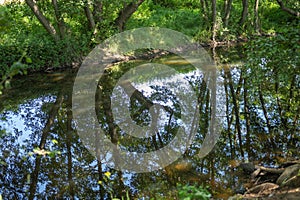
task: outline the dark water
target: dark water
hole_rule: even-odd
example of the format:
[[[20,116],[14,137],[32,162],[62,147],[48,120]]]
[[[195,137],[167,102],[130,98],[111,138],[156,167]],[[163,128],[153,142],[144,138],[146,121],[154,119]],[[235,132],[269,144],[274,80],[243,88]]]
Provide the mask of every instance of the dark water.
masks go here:
[[[214,96],[213,89],[203,81],[203,74],[194,74],[192,67],[180,58],[170,56],[150,61],[170,66],[167,70],[155,66],[148,71],[145,70],[147,61],[131,62],[107,69],[104,75],[99,81],[95,98],[91,102],[97,117],[97,123],[102,131],[85,137],[79,134],[77,119],[82,120],[86,127],[92,127],[94,123],[88,117],[86,108],[79,109],[72,98],[73,86],[78,70],[71,70],[43,74],[34,74],[24,77],[19,77],[14,80],[10,89],[5,90],[0,100],[0,193],[3,199],[107,199],[114,197],[136,199],[178,199],[178,184],[203,185],[217,198],[226,198],[244,188],[237,166],[239,162],[253,161],[258,164],[274,166],[291,159],[299,159],[299,116],[296,97],[299,93],[299,87],[296,87],[294,93],[282,92],[281,111],[273,90],[266,87],[259,90],[254,80],[245,82],[247,71],[243,71],[243,58],[235,49],[218,51],[213,54],[218,63],[221,57],[230,57],[230,63],[225,65],[219,64],[219,76],[216,88],[219,100],[215,106],[219,110],[220,138],[215,137],[217,143],[213,149],[206,149],[207,155],[203,155],[202,149],[213,123],[210,119],[213,115],[214,105],[212,100]],[[149,158],[135,163],[126,161],[119,163],[108,157],[115,157],[115,153],[108,153],[101,147],[104,135],[111,143],[116,145],[125,152],[136,152],[140,153],[153,152],[171,144],[180,129],[192,129],[194,109],[199,112],[195,134],[187,149],[184,149],[172,164],[149,162]],[[136,88],[130,98],[121,88]],[[150,173],[133,173],[137,165]],[[150,127],[155,122],[161,124],[155,130],[150,128],[145,131],[145,127]],[[293,79],[287,78],[287,83],[281,83],[281,88],[288,87]],[[122,78],[126,73],[134,84],[129,84]],[[159,111],[161,119],[155,120],[152,114]],[[166,154],[164,159],[168,160],[174,154]],[[141,65],[143,66],[135,70],[130,70]],[[144,127],[144,129],[134,128],[135,126]],[[134,132],[134,136],[125,132]],[[281,115],[285,111],[290,114]],[[291,109],[296,103],[296,109]],[[194,108],[190,110],[184,106]],[[167,80],[173,80],[169,84]],[[129,118],[131,122],[124,120]],[[178,150],[174,147],[174,153]],[[122,158],[122,154],[117,155]]]

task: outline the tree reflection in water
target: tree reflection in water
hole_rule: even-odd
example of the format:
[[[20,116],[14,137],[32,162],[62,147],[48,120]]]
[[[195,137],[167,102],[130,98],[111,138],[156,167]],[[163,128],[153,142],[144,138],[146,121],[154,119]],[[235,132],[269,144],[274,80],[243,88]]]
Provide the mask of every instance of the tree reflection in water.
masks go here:
[[[191,85],[198,93],[199,113],[200,111],[199,130],[191,146],[179,160],[161,170],[138,174],[118,171],[108,168],[105,163],[98,160],[87,151],[76,132],[72,114],[72,86],[76,72],[72,71],[56,74],[63,77],[58,79],[45,74],[26,77],[13,82],[11,90],[7,90],[1,98],[0,145],[0,193],[4,199],[22,199],[26,197],[30,199],[58,198],[81,199],[107,199],[111,197],[176,197],[176,183],[189,183],[209,185],[211,190],[218,194],[230,194],[234,188],[240,187],[235,172],[231,167],[234,163],[245,160],[262,162],[268,165],[273,165],[281,163],[291,158],[299,158],[299,113],[296,107],[299,103],[299,75],[287,74],[286,82],[276,82],[276,78],[266,75],[266,80],[257,80],[254,76],[255,72],[236,64],[227,64],[221,69],[224,82],[224,88],[226,100],[226,117],[223,123],[224,129],[217,145],[209,155],[201,159],[196,156],[203,141],[208,125],[208,119],[210,114],[209,91],[200,77],[191,77],[187,79]],[[112,142],[131,151],[149,151],[158,149],[167,144],[175,137],[181,115],[178,101],[167,87],[161,86],[152,87],[152,93],[148,91],[136,91],[128,101],[130,105],[129,110],[132,118],[136,124],[148,125],[151,121],[150,108],[154,102],[163,105],[166,124],[155,134],[145,139],[138,138],[126,135],[116,124],[113,117],[113,110],[110,96],[118,78],[137,63],[128,63],[115,72],[113,67],[108,69],[106,74],[98,84],[105,83],[101,90],[97,91],[96,102],[96,111],[100,124],[110,137]],[[278,76],[286,71],[278,71]],[[186,67],[184,63],[176,66]],[[221,55],[227,52],[217,52]],[[126,87],[135,87],[133,84]],[[214,56],[220,58],[219,54]]]

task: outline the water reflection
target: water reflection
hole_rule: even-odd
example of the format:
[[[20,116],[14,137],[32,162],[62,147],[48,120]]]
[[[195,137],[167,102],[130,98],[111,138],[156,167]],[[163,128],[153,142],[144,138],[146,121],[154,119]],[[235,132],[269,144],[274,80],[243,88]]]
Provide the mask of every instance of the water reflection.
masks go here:
[[[26,140],[28,140],[30,133],[38,129],[38,127],[41,127],[44,122],[42,121],[47,117],[46,115],[49,110],[49,108],[55,100],[55,96],[42,96],[34,100],[30,100],[26,103],[19,105],[18,110],[14,111],[9,110],[2,113],[1,116],[2,120],[0,125],[0,129],[12,134],[12,136],[17,138],[15,145],[19,144],[21,145],[26,144]]]
[[[241,67],[230,66],[222,71],[226,101],[222,103],[226,110],[222,134],[214,151],[204,158],[200,159],[197,155],[209,127],[210,107],[210,92],[201,77],[194,77],[186,71],[190,78],[185,80],[190,84],[190,88],[180,88],[197,91],[197,100],[191,105],[199,104],[200,119],[197,133],[192,143],[180,158],[168,166],[150,173],[129,173],[114,170],[108,167],[109,156],[98,160],[89,153],[76,133],[72,110],[72,85],[77,71],[71,71],[53,75],[36,75],[13,81],[13,88],[4,92],[0,102],[0,137],[0,193],[4,199],[42,199],[46,198],[93,199],[108,199],[112,197],[152,198],[176,198],[176,183],[202,184],[209,185],[211,191],[221,198],[221,194],[230,194],[241,186],[240,180],[236,175],[235,164],[243,160],[263,162],[268,165],[274,165],[290,158],[299,158],[299,120],[295,120],[298,112],[290,112],[284,119],[284,123],[280,122],[276,99],[272,98],[272,89],[261,87],[261,92],[249,76],[253,73]],[[176,97],[175,92],[160,84],[150,87],[146,87],[137,81],[133,86],[141,92],[127,98],[123,87],[130,87],[119,81],[119,87],[114,87],[118,82],[117,78],[130,70],[136,63],[127,63],[121,70],[117,71],[113,68],[108,69],[106,75],[99,83],[107,83],[97,94],[96,110],[98,119],[102,128],[111,140],[125,150],[144,152],[159,149],[169,143],[176,135],[182,121],[183,109],[180,105],[180,98]],[[147,138],[140,138],[140,130],[133,136],[126,134],[133,125],[141,125],[150,127]],[[185,62],[174,59],[163,59],[157,62],[172,64],[183,69],[189,69]],[[160,112],[164,114],[155,122],[160,124],[157,130],[151,129],[151,124],[156,121],[151,116],[151,112]],[[117,117],[122,113],[135,122],[129,122]],[[286,101],[285,107],[294,106]],[[123,110],[116,105],[124,104]],[[267,126],[266,114],[271,127]],[[237,124],[237,117],[239,117],[239,128]]]

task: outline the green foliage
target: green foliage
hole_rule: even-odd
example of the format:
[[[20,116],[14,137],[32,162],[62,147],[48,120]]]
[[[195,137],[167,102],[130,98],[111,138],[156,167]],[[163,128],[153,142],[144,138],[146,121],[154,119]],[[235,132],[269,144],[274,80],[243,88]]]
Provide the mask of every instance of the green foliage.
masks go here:
[[[286,29],[286,25],[294,21],[294,17],[293,17],[282,10],[280,8],[278,4],[274,1],[266,1],[261,7],[261,17],[260,22],[261,20],[262,31],[263,31],[269,34],[273,34],[277,32],[277,31],[281,31],[282,29]]]
[[[273,142],[280,143],[290,143],[290,148],[285,152],[288,156],[298,153],[293,149],[296,144],[292,143],[299,140],[297,124],[296,120],[299,113],[300,88],[299,87],[300,61],[299,57],[300,53],[300,44],[299,23],[294,22],[285,27],[281,32],[278,32],[276,36],[266,38],[258,37],[255,38],[246,45],[246,51],[247,61],[245,65],[245,70],[247,73],[243,76],[252,82],[248,89],[249,95],[251,98],[250,102],[254,107],[258,108],[262,107],[258,92],[260,89],[263,96],[264,102],[269,118],[269,134],[271,134]],[[294,138],[287,141],[285,138]],[[258,121],[256,118],[252,121]]]
[[[8,44],[11,42],[0,44],[0,90],[9,86],[9,82],[15,75],[20,74],[26,74],[28,70],[35,71],[44,69],[49,68],[51,69],[69,66],[80,63],[82,58],[89,50],[86,44],[89,42],[88,37],[83,35],[80,39],[68,37],[58,42],[54,41],[49,35],[43,34],[39,34],[35,35],[30,35],[26,37],[22,35],[13,43],[16,45]]]
[[[188,200],[206,200],[210,199],[211,195],[209,191],[205,187],[201,186],[198,187],[193,185],[181,185],[179,184],[177,188],[178,188],[178,193],[179,199]]]
[[[83,57],[96,45],[117,32],[114,21],[118,16],[124,6],[133,1],[127,0],[112,2],[107,0],[101,1],[103,6],[101,17],[101,23],[98,23],[96,29],[93,33],[89,30],[88,21],[85,15],[84,8],[87,4],[84,0],[76,1],[71,1],[63,0],[59,2],[59,11],[64,20],[66,31],[63,39],[57,42],[48,34],[27,5],[23,2],[15,1],[0,6],[0,31],[1,35],[0,42],[0,75],[3,76],[6,72],[15,69],[10,69],[23,54],[24,51],[27,55],[19,62],[26,65],[30,71],[40,70],[48,68],[55,68],[69,66],[80,63]],[[168,28],[179,31],[193,37],[198,41],[208,43],[211,39],[211,13],[212,11],[210,2],[206,6],[206,14],[200,2],[196,0],[187,0],[183,1],[171,0],[146,0],[131,17],[126,25],[126,29],[151,26]],[[242,3],[233,1],[228,27],[224,25],[222,19],[224,16],[224,1],[217,0],[217,35],[216,39],[220,41],[229,41],[234,40],[239,36],[248,37],[255,32],[253,28],[254,19],[254,15],[251,8],[254,2],[249,2],[249,14],[245,24],[241,27],[238,23],[241,16],[242,8]],[[267,0],[260,3],[259,14],[262,31],[266,33],[280,33],[283,37],[291,34],[287,30],[296,23],[293,17],[280,9],[279,5],[275,1]],[[46,17],[55,27],[58,32],[57,21],[51,1],[36,1],[39,7]],[[293,9],[297,9],[299,5],[298,1],[295,0],[287,2],[286,6]],[[94,1],[89,1],[88,4],[93,13],[93,6]],[[297,38],[288,37],[293,39],[294,44],[298,44]],[[294,33],[298,29],[293,29]]]
[[[4,136],[6,134],[6,130],[4,130],[0,129],[0,138]]]
[[[27,74],[27,64],[23,64],[21,61],[25,58],[25,62],[30,63],[31,63],[31,60],[28,56],[27,58],[25,52],[22,57],[16,62],[13,63],[12,66],[5,71],[0,80],[0,95],[2,94],[2,90],[6,88],[10,88],[10,82],[13,77],[19,74],[20,75],[21,75]]]
[[[154,0],[152,1],[154,5],[158,5],[163,7],[175,9],[178,8],[199,8],[199,1],[195,0],[187,0],[183,1],[173,0]]]
[[[84,47],[87,42],[87,38],[83,36],[79,39],[75,38],[67,37],[62,40],[58,42],[54,41],[50,36],[45,35],[38,38],[33,37],[28,39],[27,44],[28,48],[27,53],[32,60],[32,65],[33,69],[39,69],[47,67],[52,68],[70,66],[74,62],[79,63],[85,51]]]
[[[149,27],[149,26],[170,28],[171,29],[179,31],[190,36],[195,36],[200,28],[200,21],[201,19],[199,13],[199,9],[191,9],[185,8],[175,9],[168,7],[162,7],[161,5],[152,3],[151,1],[146,1],[146,2],[139,7],[139,8],[133,15],[127,23],[126,28],[129,29],[140,27]]]
[[[63,67],[72,65],[74,63],[79,63],[83,55],[90,50],[89,43],[90,45],[90,38],[89,33],[82,33],[82,31],[87,29],[79,27],[75,20],[79,20],[83,21],[82,15],[76,16],[70,24],[75,30],[73,35],[67,34],[63,39],[58,42],[53,39],[44,29],[40,24],[26,4],[13,2],[0,7],[0,21],[2,22],[1,12],[9,13],[9,15],[5,15],[5,21],[9,21],[10,28],[1,29],[2,37],[0,40],[0,75],[3,75],[22,55],[24,51],[27,55],[20,61],[27,64],[30,69],[37,70],[48,68]],[[44,10],[46,17],[52,13],[50,11],[52,7],[48,6],[49,10]]]
[[[271,71],[275,72],[273,78],[281,73],[284,76],[284,74],[293,74],[299,67],[299,58],[300,46],[299,42],[300,38],[299,30],[300,26],[300,23],[291,23],[275,36],[274,37],[266,38],[257,37],[247,44],[247,51],[248,63],[247,61],[249,67],[255,67],[257,75],[261,77],[259,78],[265,77],[267,71]],[[279,79],[284,78],[284,77],[279,77]]]
[[[0,33],[5,31],[6,30],[10,28],[10,16],[9,12],[8,12],[6,7],[0,6],[0,25],[1,23],[0,29]]]

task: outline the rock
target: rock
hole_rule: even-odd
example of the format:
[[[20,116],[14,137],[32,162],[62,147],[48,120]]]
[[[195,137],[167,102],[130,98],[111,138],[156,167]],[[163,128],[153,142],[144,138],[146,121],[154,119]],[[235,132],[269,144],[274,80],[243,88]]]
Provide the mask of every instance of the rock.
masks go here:
[[[287,161],[281,164],[280,167],[286,168],[286,167],[296,164],[300,164],[300,160],[293,160],[291,161]]]
[[[294,188],[299,187],[300,185],[300,175],[295,175],[297,176],[294,176],[288,179],[288,180],[283,182],[282,185],[283,186]]]
[[[286,168],[284,171],[279,177],[276,182],[276,184],[281,185],[283,185],[286,181],[299,174],[300,166],[300,164],[295,164],[293,165],[292,165]]]
[[[237,166],[242,169],[245,173],[250,174],[256,170],[256,169],[255,165],[251,162],[247,162],[249,163],[241,163]]]
[[[227,199],[229,200],[239,200],[243,198],[243,195],[239,194],[232,196]]]
[[[257,169],[251,174],[251,178],[253,179],[258,176],[261,171],[261,169],[259,168]]]
[[[279,185],[272,183],[262,183],[262,184],[255,186],[249,189],[246,193],[248,194],[252,193],[257,194],[267,192],[278,188],[279,186]]]
[[[240,185],[240,186],[235,189],[234,188],[234,193],[237,194],[244,194],[247,190],[244,185]]]

